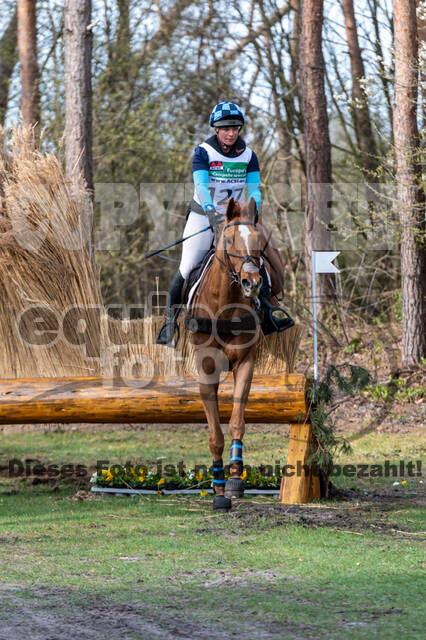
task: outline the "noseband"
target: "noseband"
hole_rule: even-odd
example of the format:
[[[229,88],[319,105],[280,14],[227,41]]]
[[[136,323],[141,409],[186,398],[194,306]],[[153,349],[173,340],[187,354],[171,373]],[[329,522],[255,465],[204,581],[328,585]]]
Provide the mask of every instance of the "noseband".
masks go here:
[[[228,252],[226,246],[226,238],[223,234],[223,248],[226,264],[215,252],[215,256],[223,266],[231,278],[231,284],[235,283],[241,285],[241,272],[245,264],[253,264],[258,271],[261,265],[261,256],[264,256],[264,252],[269,242],[272,232],[271,231],[262,250],[261,248],[259,257],[248,254],[244,255],[231,253]],[[224,226],[223,233],[230,227],[243,225],[256,227],[256,223],[252,222],[230,222]],[[237,258],[241,260],[240,270],[236,271],[229,257]]]

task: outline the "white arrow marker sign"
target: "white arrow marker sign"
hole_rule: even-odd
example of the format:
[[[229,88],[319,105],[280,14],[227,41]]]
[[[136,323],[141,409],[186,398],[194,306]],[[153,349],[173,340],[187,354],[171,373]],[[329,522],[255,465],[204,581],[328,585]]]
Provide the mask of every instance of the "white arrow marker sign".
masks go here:
[[[339,252],[324,252],[312,251],[313,266],[313,270],[315,270],[315,273],[338,273],[339,269],[332,263],[336,257],[341,253]]]
[[[339,269],[331,262],[340,254],[340,252],[322,251],[312,251],[312,288],[313,310],[313,329],[314,351],[314,374],[315,386],[317,385],[318,377],[318,358],[317,335],[317,310],[316,287],[316,273],[339,273]]]

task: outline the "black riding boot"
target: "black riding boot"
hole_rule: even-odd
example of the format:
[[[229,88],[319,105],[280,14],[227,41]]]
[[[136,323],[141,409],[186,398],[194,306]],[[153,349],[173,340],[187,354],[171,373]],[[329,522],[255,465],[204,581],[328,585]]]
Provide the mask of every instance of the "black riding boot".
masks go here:
[[[179,340],[179,336],[174,344],[173,340],[176,329],[178,329],[176,321],[180,311],[182,302],[182,290],[185,280],[178,269],[174,277],[170,286],[168,298],[168,304],[165,315],[165,323],[161,328],[157,337],[156,344],[166,345],[175,348],[178,340]]]
[[[283,307],[279,306],[274,306],[271,302],[271,290],[269,285],[269,281],[265,266],[263,263],[260,269],[260,274],[262,277],[262,284],[260,293],[258,298],[263,312],[263,320],[261,326],[264,336],[274,332],[281,332],[295,325],[294,321]]]

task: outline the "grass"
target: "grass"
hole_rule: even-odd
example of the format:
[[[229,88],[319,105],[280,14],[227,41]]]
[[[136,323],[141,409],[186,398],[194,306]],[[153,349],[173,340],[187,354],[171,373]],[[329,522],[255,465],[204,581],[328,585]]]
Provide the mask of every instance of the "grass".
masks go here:
[[[399,639],[402,633],[411,640],[423,637],[424,619],[417,595],[421,592],[425,517],[420,508],[419,477],[413,477],[402,487],[390,488],[393,479],[370,479],[336,478],[336,484],[359,487],[360,499],[345,503],[335,502],[290,510],[285,517],[273,498],[246,499],[229,514],[213,514],[210,498],[161,496],[129,498],[70,499],[76,487],[31,485],[26,481],[3,478],[0,500],[0,550],[2,602],[0,627],[9,628],[14,619],[24,625],[33,617],[47,616],[59,607],[64,620],[79,618],[87,623],[87,638],[149,638],[166,637],[187,637],[205,635],[215,638],[237,635],[253,638],[337,638],[351,639],[376,638]],[[78,463],[91,466],[99,457],[119,462],[135,458],[155,461],[158,456],[168,456],[164,462],[208,463],[207,432],[179,428],[174,431],[120,431],[27,433],[3,435],[3,462],[10,457],[30,457],[58,463]],[[418,458],[422,454],[420,434],[389,435],[375,433],[354,440],[354,453],[339,460],[342,464]],[[259,450],[264,464],[286,459],[287,438],[277,430],[246,435],[246,463],[259,463]],[[126,629],[133,616],[158,627],[138,631]],[[370,488],[385,490],[383,500],[363,501],[363,491]],[[105,622],[105,629],[90,625],[96,611]],[[118,617],[124,602],[127,606],[125,620]],[[36,624],[31,635],[38,640]]]
[[[18,459],[25,464],[25,460],[38,460],[44,464],[71,465],[75,468],[79,465],[93,471],[100,460],[112,465],[123,464],[129,461],[145,464],[151,468],[165,470],[166,465],[171,464],[176,468],[182,460],[187,470],[197,465],[211,466],[211,455],[208,448],[208,431],[202,425],[198,431],[181,426],[175,429],[155,430],[120,430],[114,429],[94,431],[64,431],[11,433],[2,435],[2,453],[0,464],[7,466],[7,461]],[[355,476],[333,475],[333,483],[342,488],[352,487],[361,489],[390,484],[405,479],[392,477],[392,469],[388,478],[382,478],[377,476],[358,478],[358,473],[375,473],[371,465],[384,465],[386,460],[399,469],[400,462],[405,461],[405,478],[409,484],[418,486],[419,476],[408,477],[407,462],[414,463],[413,473],[419,473],[415,463],[420,460],[424,469],[426,434],[414,430],[411,434],[404,434],[368,433],[360,437],[357,433],[348,437],[354,451],[347,455],[336,455],[335,463],[341,467],[351,464],[369,464],[367,472],[357,468]],[[281,466],[286,463],[288,443],[288,437],[281,427],[269,427],[266,432],[250,432],[250,427],[244,441],[244,462],[250,466],[269,465],[274,469],[278,461]],[[226,434],[224,460],[228,454],[230,439]],[[35,462],[31,462],[29,468],[34,469]]]
[[[422,543],[407,532],[401,537],[366,531],[337,531],[322,527],[313,529],[290,525],[283,527],[267,524],[240,527],[229,515],[212,515],[209,500],[159,497],[144,499],[103,499],[80,502],[68,499],[66,489],[54,494],[47,490],[26,490],[17,495],[3,497],[0,506],[3,515],[1,557],[3,582],[27,586],[27,597],[31,599],[31,590],[64,588],[75,604],[84,593],[143,605],[151,611],[161,610],[167,605],[168,611],[213,625],[219,614],[224,632],[230,633],[236,623],[250,637],[250,619],[261,620],[293,629],[299,637],[359,638],[380,637],[397,638],[402,626],[409,638],[422,638],[421,611],[417,604],[422,580]],[[418,515],[418,509],[408,507],[409,516]],[[212,599],[217,603],[212,611]]]

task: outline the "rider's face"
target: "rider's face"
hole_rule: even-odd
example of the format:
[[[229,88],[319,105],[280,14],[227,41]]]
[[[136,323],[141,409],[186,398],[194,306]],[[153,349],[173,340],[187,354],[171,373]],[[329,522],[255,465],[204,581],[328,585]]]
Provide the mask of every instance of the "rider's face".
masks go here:
[[[223,127],[216,127],[215,130],[217,136],[220,144],[222,148],[225,152],[229,150],[236,141],[238,137],[240,129],[240,126],[227,126]]]

